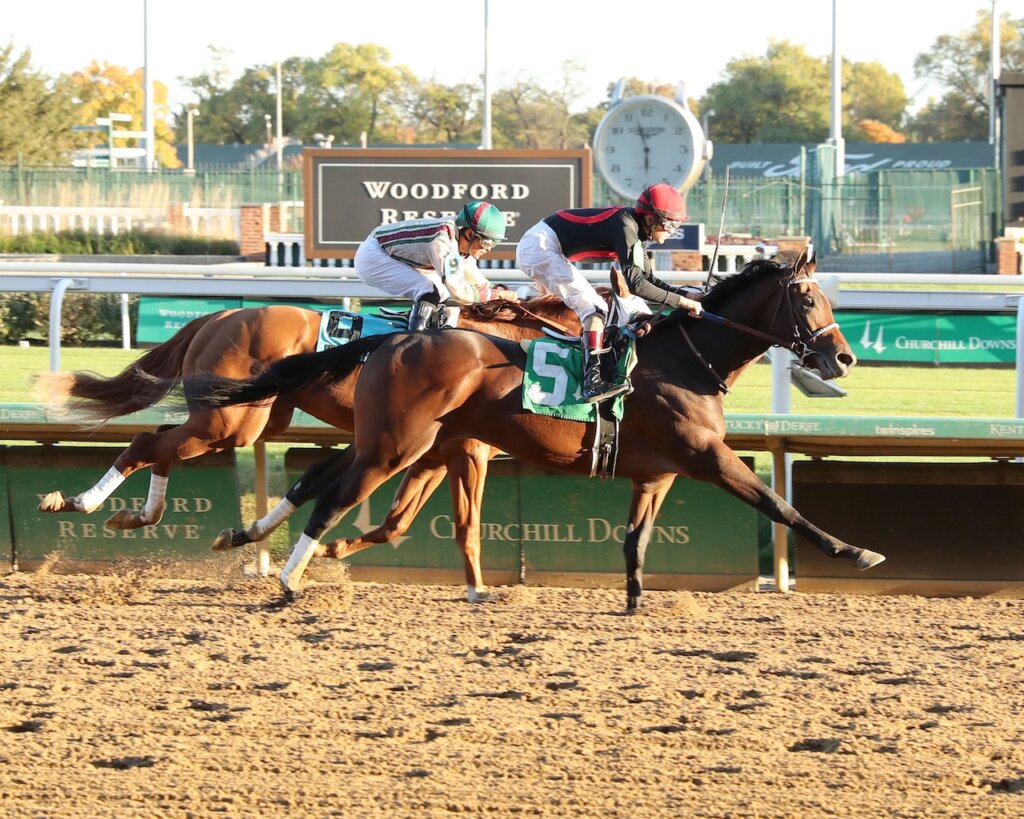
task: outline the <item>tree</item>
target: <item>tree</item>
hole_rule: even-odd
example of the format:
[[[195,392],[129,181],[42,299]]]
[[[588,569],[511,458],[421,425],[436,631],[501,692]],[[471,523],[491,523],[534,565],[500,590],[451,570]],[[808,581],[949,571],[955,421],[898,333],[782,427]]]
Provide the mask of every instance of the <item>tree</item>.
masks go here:
[[[72,96],[77,125],[93,125],[98,117],[104,117],[112,111],[132,115],[132,122],[117,123],[117,130],[143,130],[145,99],[143,68],[131,71],[125,67],[93,61],[83,70],[75,72],[63,78]],[[154,135],[156,142],[155,158],[160,167],[177,168],[181,165],[174,148],[174,133],[169,121],[167,89],[163,82],[153,81],[154,105]],[[88,146],[105,143],[107,137],[90,134],[80,135],[79,143]],[[116,147],[126,147],[137,144],[138,140],[119,140]]]
[[[480,105],[478,87],[465,83],[447,86],[431,81],[414,86],[407,104],[407,112],[409,120],[409,132],[415,142],[453,143],[470,143],[479,144],[481,135],[481,123],[477,115]]]
[[[859,122],[853,130],[853,138],[859,141],[874,143],[906,143],[906,137],[880,121],[872,119],[866,119]]]
[[[878,62],[863,63],[844,63],[843,78],[843,111],[844,129],[867,120],[877,121],[893,132],[902,125],[908,103],[908,99],[902,79],[896,74],[888,71]]]
[[[991,11],[978,10],[974,27],[957,35],[940,35],[929,50],[917,56],[914,66],[916,78],[926,78],[944,91],[939,98],[930,98],[909,124],[908,130],[917,141],[979,140],[987,138],[990,84],[991,80]],[[1024,70],[1024,20],[1013,20],[1003,14],[999,22],[1001,69],[1018,72]]]
[[[355,45],[339,43],[320,59],[292,57],[282,61],[282,133],[309,143],[316,133],[333,134],[336,144],[358,143],[364,131],[369,141],[397,141],[402,125],[402,107],[415,81],[408,68],[389,65],[390,53],[383,47],[371,44]],[[217,143],[266,143],[266,115],[276,116],[276,66],[260,65],[248,68],[232,83],[223,65],[225,52],[212,48],[213,66],[200,74],[183,80],[196,95],[202,115],[194,124],[196,140]],[[179,116],[179,132],[184,128],[184,117]]]
[[[589,142],[593,134],[592,117],[585,115],[575,115],[571,113],[572,106],[581,95],[579,77],[582,71],[581,62],[570,60],[563,64],[560,76],[561,84],[559,88],[549,90],[534,79],[523,79],[494,94],[492,100],[494,134],[492,140],[495,148],[542,149],[568,149],[581,147]]]
[[[829,71],[824,61],[809,56],[803,47],[786,41],[771,41],[764,57],[745,56],[731,60],[724,71],[725,79],[710,86],[700,105],[701,110],[715,110],[715,138],[720,142],[748,143],[821,141],[827,137],[829,129]]]
[[[698,110],[715,110],[715,139],[721,142],[747,143],[766,142],[822,142],[829,136],[831,121],[831,59],[810,57],[803,47],[786,41],[772,41],[764,57],[745,56],[730,61],[726,66],[724,80],[711,86],[699,103]],[[876,120],[894,130],[901,125],[907,103],[907,98],[901,80],[877,63],[843,63],[843,131],[866,119]]]
[[[67,91],[51,78],[34,69],[31,64],[31,52],[27,49],[15,57],[13,43],[0,47],[0,108],[3,112],[0,122],[0,163],[12,164],[20,160],[30,164],[53,164],[62,162],[73,145],[71,128],[75,121]]]

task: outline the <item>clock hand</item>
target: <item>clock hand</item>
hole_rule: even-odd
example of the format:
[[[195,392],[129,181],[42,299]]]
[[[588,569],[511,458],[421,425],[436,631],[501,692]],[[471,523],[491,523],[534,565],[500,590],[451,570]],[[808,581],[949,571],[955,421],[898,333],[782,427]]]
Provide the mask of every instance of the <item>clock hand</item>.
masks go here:
[[[649,170],[650,165],[649,164],[650,148],[647,143],[647,134],[645,130],[642,126],[638,126],[637,131],[641,138],[643,144],[644,160],[644,168],[645,172]]]

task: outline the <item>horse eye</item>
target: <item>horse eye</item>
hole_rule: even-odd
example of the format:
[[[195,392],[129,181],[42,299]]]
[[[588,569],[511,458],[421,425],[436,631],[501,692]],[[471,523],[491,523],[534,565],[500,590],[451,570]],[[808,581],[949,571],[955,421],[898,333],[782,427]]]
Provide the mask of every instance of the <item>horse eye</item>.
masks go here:
[[[805,294],[803,298],[803,304],[804,308],[809,310],[815,306],[815,301],[813,296],[809,294]]]

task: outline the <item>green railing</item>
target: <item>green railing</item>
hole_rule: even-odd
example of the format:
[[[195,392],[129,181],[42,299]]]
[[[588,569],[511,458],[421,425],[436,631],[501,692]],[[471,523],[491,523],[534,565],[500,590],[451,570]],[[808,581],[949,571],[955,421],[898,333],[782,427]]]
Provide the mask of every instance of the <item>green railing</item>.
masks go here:
[[[882,170],[834,178],[822,151],[808,152],[796,175],[769,179],[762,177],[733,177],[727,184],[724,177],[705,176],[686,193],[691,220],[705,222],[709,236],[717,234],[725,201],[723,233],[768,237],[809,235],[823,255],[868,256],[873,269],[886,270],[884,259],[894,254],[916,252],[949,253],[951,272],[981,271],[991,259],[992,240],[1002,232],[998,173],[991,169],[913,170]],[[259,168],[241,170],[226,168],[200,170],[192,175],[179,170],[152,171],[29,167],[19,165],[0,168],[0,199],[6,205],[69,205],[157,207],[182,202],[195,206],[232,207],[240,204],[304,200],[302,171]],[[612,195],[595,175],[594,204],[625,204]]]

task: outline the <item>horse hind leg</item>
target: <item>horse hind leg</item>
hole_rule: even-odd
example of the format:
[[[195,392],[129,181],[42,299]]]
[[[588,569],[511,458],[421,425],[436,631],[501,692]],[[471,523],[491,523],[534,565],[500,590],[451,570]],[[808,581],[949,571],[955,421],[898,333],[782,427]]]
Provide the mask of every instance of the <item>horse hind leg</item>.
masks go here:
[[[241,530],[230,528],[222,530],[215,539],[211,547],[214,551],[229,550],[264,540],[283,523],[291,517],[300,506],[315,498],[338,479],[351,465],[356,451],[350,446],[309,467],[289,489],[281,500],[262,517],[253,522],[248,528]],[[320,548],[316,556],[332,556],[328,545]]]
[[[343,559],[371,546],[394,541],[404,535],[429,498],[440,484],[447,472],[447,466],[433,465],[422,460],[409,467],[395,495],[385,520],[378,526],[354,538],[343,538],[327,542],[324,546],[324,556]]]
[[[398,458],[394,451],[373,457],[364,458],[357,454],[354,464],[335,483],[330,489],[318,498],[309,522],[293,549],[279,577],[285,597],[291,600],[301,587],[301,578],[309,562],[321,549],[320,538],[328,531],[338,524],[349,511],[368,497],[377,487],[421,457],[429,447],[429,443],[410,455]]]

